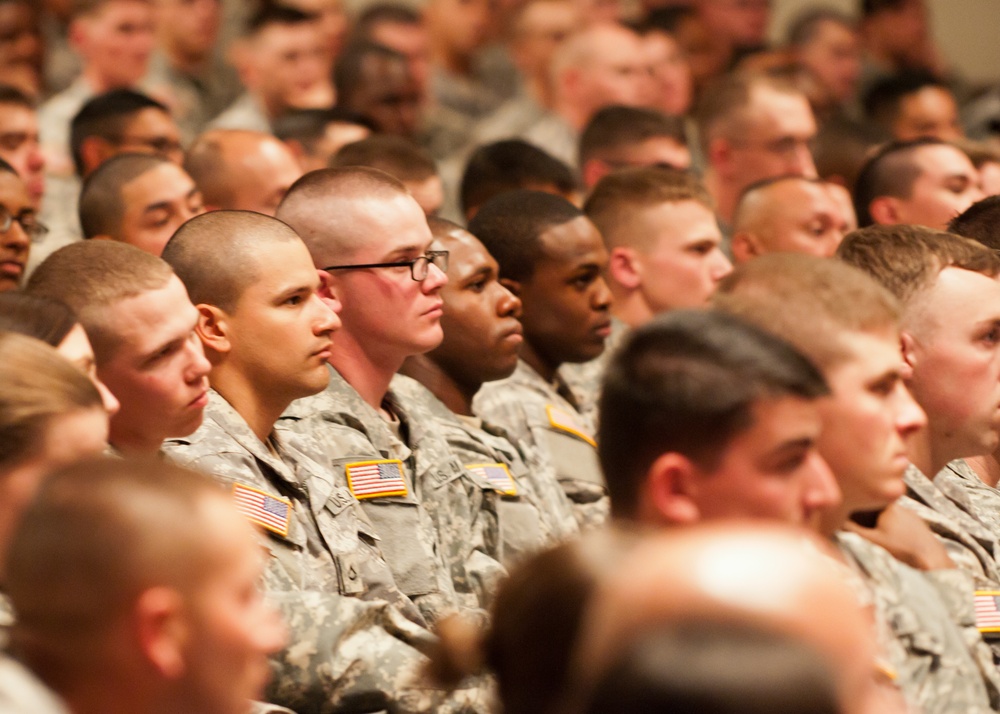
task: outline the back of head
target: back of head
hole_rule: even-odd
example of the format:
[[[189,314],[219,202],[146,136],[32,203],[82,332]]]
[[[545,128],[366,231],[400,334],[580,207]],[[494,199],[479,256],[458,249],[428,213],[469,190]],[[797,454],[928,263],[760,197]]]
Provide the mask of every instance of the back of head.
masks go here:
[[[197,137],[186,152],[183,167],[200,190],[207,206],[224,207],[232,206],[237,200],[239,161],[242,155],[250,155],[264,142],[278,141],[271,134],[249,130],[233,129],[213,129],[204,132]]]
[[[300,241],[294,231],[280,220],[250,211],[219,210],[200,215],[186,222],[167,243],[162,258],[174,271],[184,284],[194,305],[209,304],[231,313],[246,288],[260,277],[265,268],[267,248],[277,242]]]
[[[500,277],[516,281],[525,281],[531,278],[536,263],[542,254],[541,235],[549,229],[569,222],[584,215],[582,211],[565,199],[546,193],[535,191],[519,190],[505,193],[492,198],[483,205],[469,224],[469,231],[478,238],[498,263]]]
[[[622,170],[608,174],[599,181],[584,205],[584,211],[598,228],[609,248],[624,245],[642,249],[651,247],[644,244],[652,237],[635,235],[619,229],[624,226],[628,216],[636,211],[666,203],[678,203],[684,201],[693,201],[705,207],[710,213],[714,211],[714,204],[707,190],[697,178],[689,172],[659,167],[645,167]]]
[[[632,518],[637,513],[642,482],[653,462],[664,453],[677,452],[711,471],[731,438],[753,424],[753,406],[762,399],[789,397],[813,399],[829,392],[823,377],[814,365],[786,342],[734,316],[708,311],[676,311],[660,317],[632,332],[611,360],[606,373],[601,397],[598,451],[607,481],[614,516]]]
[[[18,613],[11,644],[42,679],[56,690],[92,675],[100,655],[108,651],[100,646],[119,620],[129,612],[139,595],[149,587],[164,586],[186,592],[209,568],[202,539],[205,519],[201,512],[206,498],[225,498],[210,479],[159,460],[138,461],[102,459],[82,462],[50,476],[24,515],[11,544],[5,589]]]
[[[126,207],[122,194],[123,188],[130,182],[161,165],[171,163],[166,159],[157,155],[130,153],[117,155],[104,162],[84,180],[79,199],[79,216],[84,238],[93,238],[97,236],[105,236],[119,240],[122,222]]]
[[[972,239],[993,250],[1000,250],[1000,196],[990,196],[972,205],[961,214],[952,219],[948,227],[948,232]]]
[[[0,331],[0,364],[4,365],[0,373],[0,476],[8,469],[33,456],[42,448],[46,428],[52,418],[83,409],[102,409],[101,397],[88,377],[58,354],[53,347],[26,335]]]
[[[709,622],[680,622],[655,626],[628,644],[597,682],[588,704],[580,710],[580,714],[660,714],[664,712],[687,712],[703,714],[841,714],[835,682],[828,663],[813,649],[791,635],[767,630],[749,623]]]
[[[736,315],[789,342],[827,374],[830,369],[848,356],[843,341],[846,333],[890,334],[898,328],[899,304],[892,294],[863,271],[840,261],[797,254],[783,253],[762,256],[742,265],[721,281],[712,299],[713,306],[729,314]]]
[[[27,287],[29,293],[61,301],[74,311],[86,331],[93,346],[98,363],[106,361],[114,352],[116,346],[114,304],[145,292],[164,288],[173,276],[173,272],[167,264],[159,258],[127,244],[109,241],[83,241],[66,246],[55,252],[39,265],[30,278]]]
[[[346,145],[339,150],[330,161],[330,168],[338,168],[356,166],[365,166],[383,171],[402,181],[422,181],[437,175],[437,168],[433,158],[428,152],[413,141],[404,137],[392,135],[374,135]]]
[[[357,246],[364,243],[368,237],[356,223],[357,215],[374,211],[373,203],[409,195],[405,186],[396,178],[380,170],[366,167],[347,167],[323,169],[307,173],[291,186],[278,208],[276,217],[291,227],[304,241],[317,265],[331,265],[336,260],[348,255]]]
[[[921,171],[914,158],[915,153],[924,146],[949,145],[937,139],[923,138],[910,141],[892,142],[885,145],[866,161],[859,172],[855,182],[853,195],[855,209],[860,227],[872,226],[875,222],[870,211],[871,203],[877,198],[884,196],[907,198],[911,195],[913,184],[920,175]]]
[[[97,137],[111,143],[121,142],[123,130],[131,117],[146,109],[156,109],[169,114],[167,107],[163,104],[142,93],[129,89],[115,89],[93,97],[87,102],[73,118],[70,127],[70,149],[77,175],[83,176],[87,169],[82,153],[82,144],[87,137]]]
[[[539,190],[553,188],[566,197],[578,189],[578,185],[571,169],[556,158],[534,145],[519,139],[507,139],[482,146],[475,150],[467,162],[460,185],[460,201],[463,213],[467,216],[493,197],[506,192],[521,189]]]
[[[896,296],[905,307],[916,295],[934,284],[940,272],[948,267],[956,267],[994,277],[1000,274],[1000,255],[975,241],[948,233],[918,226],[899,225],[895,226],[872,226],[855,231],[847,235],[837,251],[837,257],[869,274]]]
[[[16,332],[42,341],[54,347],[58,346],[77,323],[76,317],[72,310],[60,301],[38,295],[17,291],[8,291],[0,295],[0,331]]]
[[[583,166],[592,159],[611,160],[615,151],[621,148],[640,144],[650,139],[663,137],[671,139],[682,145],[686,145],[687,139],[683,119],[679,117],[670,117],[654,109],[620,106],[610,106],[598,110],[591,118],[582,132],[579,149],[579,165]]]

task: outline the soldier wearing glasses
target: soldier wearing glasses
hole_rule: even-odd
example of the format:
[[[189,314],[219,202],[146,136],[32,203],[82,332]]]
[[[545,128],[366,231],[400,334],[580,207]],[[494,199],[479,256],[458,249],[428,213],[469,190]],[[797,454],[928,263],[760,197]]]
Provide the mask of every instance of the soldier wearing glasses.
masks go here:
[[[23,279],[32,241],[41,237],[47,233],[47,228],[37,221],[34,205],[25,184],[11,165],[0,159],[0,292],[17,289],[20,285]]]

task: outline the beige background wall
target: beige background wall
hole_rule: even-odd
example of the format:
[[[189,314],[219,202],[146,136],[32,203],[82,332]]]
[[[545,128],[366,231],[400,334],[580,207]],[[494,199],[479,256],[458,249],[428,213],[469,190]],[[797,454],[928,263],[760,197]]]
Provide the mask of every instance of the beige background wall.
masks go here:
[[[1000,81],[1000,43],[997,36],[1000,31],[1000,0],[927,0],[932,12],[932,20],[935,36],[945,55],[966,79],[972,82],[990,83]],[[783,37],[789,19],[806,7],[825,5],[853,13],[859,4],[858,0],[773,0],[774,20],[772,31],[774,38]]]

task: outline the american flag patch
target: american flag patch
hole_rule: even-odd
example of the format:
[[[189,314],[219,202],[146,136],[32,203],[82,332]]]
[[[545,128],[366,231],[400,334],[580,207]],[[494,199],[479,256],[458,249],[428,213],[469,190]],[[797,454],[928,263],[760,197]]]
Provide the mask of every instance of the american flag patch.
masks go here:
[[[975,606],[976,626],[982,632],[1000,632],[1000,591],[975,591]]]
[[[402,464],[401,460],[378,460],[347,464],[345,468],[349,487],[356,499],[363,499],[397,495],[404,496],[408,493],[407,487],[403,477]]]
[[[550,425],[557,429],[571,433],[595,447],[596,447],[596,442],[580,421],[578,415],[569,412],[553,405],[546,405],[546,410]]]
[[[233,493],[235,504],[238,510],[253,523],[280,535],[287,537],[292,504],[289,500],[274,496],[265,492],[240,483],[233,483]]]
[[[518,492],[514,480],[509,471],[508,467],[502,463],[492,463],[488,464],[472,464],[466,465],[466,469],[478,477],[487,481],[497,492],[510,496],[516,496]]]

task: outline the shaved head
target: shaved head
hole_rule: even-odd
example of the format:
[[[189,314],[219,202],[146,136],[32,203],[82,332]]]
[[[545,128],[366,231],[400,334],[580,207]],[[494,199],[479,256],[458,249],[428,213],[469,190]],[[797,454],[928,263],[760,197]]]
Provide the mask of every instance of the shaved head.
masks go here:
[[[364,167],[348,167],[312,171],[294,183],[278,208],[276,217],[294,229],[306,244],[317,266],[331,265],[348,257],[371,238],[366,225],[359,221],[359,216],[378,212],[378,204],[402,197],[412,199],[403,183],[383,171]]]
[[[255,212],[223,210],[200,215],[184,224],[171,239],[164,250],[163,259],[172,267],[187,289],[192,303],[214,305],[227,312],[232,310],[247,287],[258,279],[265,268],[264,262],[260,259],[270,245],[280,242],[299,241],[298,235],[287,225],[276,219]]]
[[[113,157],[102,164],[84,181],[79,198],[79,213],[83,235],[87,238],[98,236],[108,236],[115,237],[119,235],[126,207],[122,197],[123,188],[134,179],[163,164],[171,163],[166,159],[158,155],[129,153]]]

